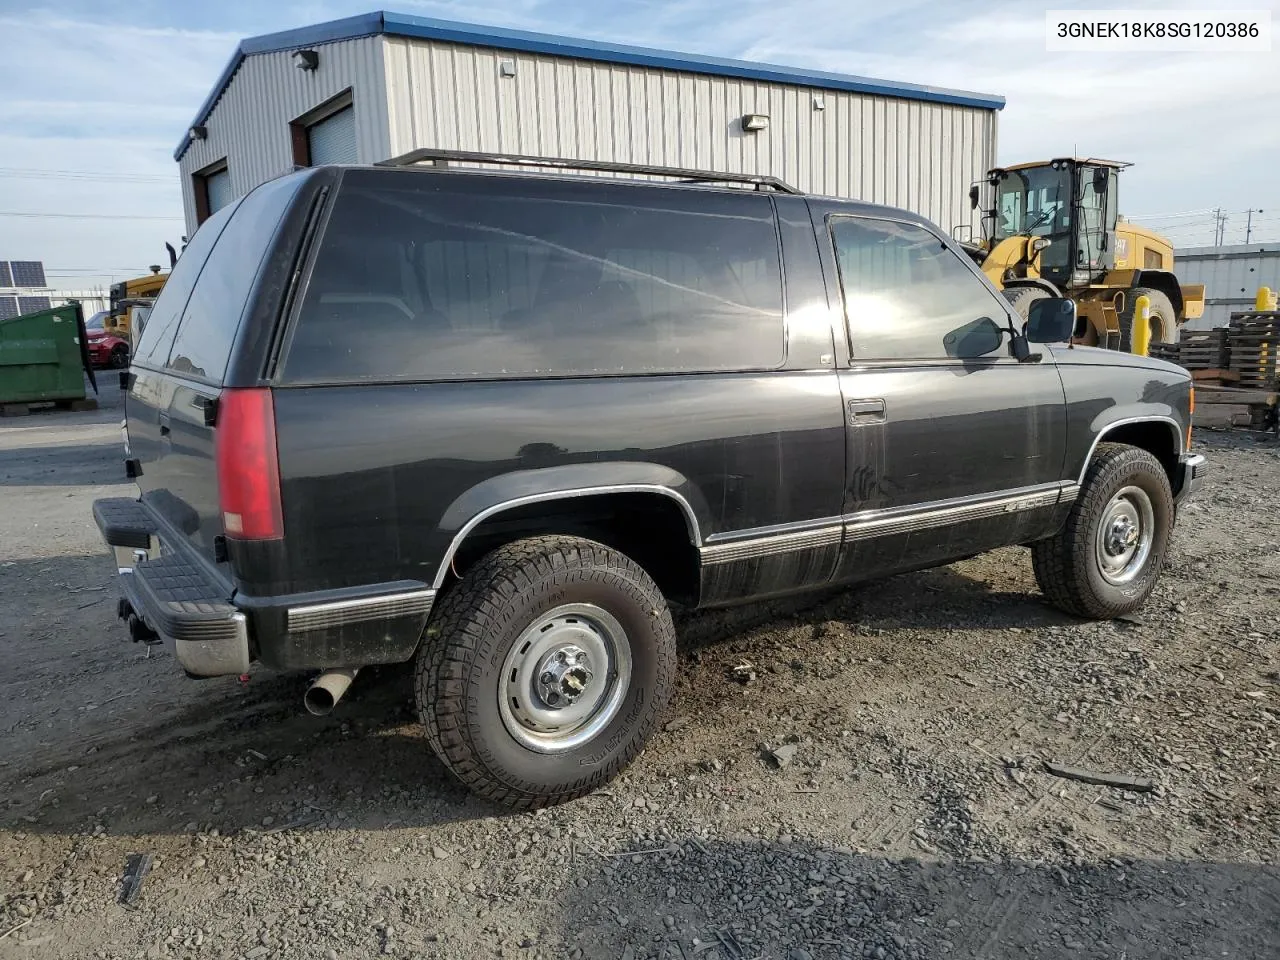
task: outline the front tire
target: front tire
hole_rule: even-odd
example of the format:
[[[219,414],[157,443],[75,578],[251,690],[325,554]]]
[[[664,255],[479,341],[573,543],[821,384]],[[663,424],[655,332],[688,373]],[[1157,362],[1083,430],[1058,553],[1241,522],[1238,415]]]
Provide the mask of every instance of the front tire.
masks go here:
[[[1147,451],[1127,445],[1100,443],[1063,530],[1051,538],[1032,544],[1033,570],[1041,590],[1054,605],[1073,615],[1097,619],[1109,619],[1135,611],[1146,601],[1159,578],[1174,520],[1174,504],[1169,479],[1161,463]]]
[[[418,709],[433,748],[453,774],[480,796],[521,810],[570,800],[595,790],[616,776],[642,749],[670,697],[676,660],[674,626],[665,600],[648,574],[628,557],[594,541],[563,535],[521,540],[496,549],[478,562],[440,602],[418,655],[415,687]]]
[[[110,354],[108,366],[112,369],[122,369],[129,366],[129,351],[126,346],[120,345],[113,349]]]

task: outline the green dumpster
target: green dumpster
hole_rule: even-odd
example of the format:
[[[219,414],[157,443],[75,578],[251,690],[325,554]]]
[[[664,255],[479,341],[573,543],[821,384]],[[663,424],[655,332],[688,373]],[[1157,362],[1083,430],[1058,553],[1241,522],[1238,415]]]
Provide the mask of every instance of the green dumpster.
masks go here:
[[[85,399],[85,371],[89,371],[87,346],[80,304],[73,302],[65,305],[0,321],[0,404],[12,404],[73,401]]]

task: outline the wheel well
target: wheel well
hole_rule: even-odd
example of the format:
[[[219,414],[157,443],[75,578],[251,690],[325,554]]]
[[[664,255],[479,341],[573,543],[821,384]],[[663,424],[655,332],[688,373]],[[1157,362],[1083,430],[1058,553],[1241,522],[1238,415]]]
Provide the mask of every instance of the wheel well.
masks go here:
[[[445,586],[459,577],[475,562],[501,545],[529,537],[554,534],[578,536],[600,542],[630,557],[650,575],[668,600],[686,604],[695,603],[699,592],[699,555],[683,510],[673,498],[657,493],[630,492],[565,498],[517,506],[486,518],[469,532],[454,554]]]
[[[1183,302],[1180,284],[1174,275],[1166,271],[1144,270],[1134,277],[1134,287],[1148,287],[1159,291],[1168,297],[1175,314],[1175,319],[1183,316]],[[1134,295],[1130,291],[1129,296]]]
[[[1163,466],[1175,492],[1180,478],[1178,469],[1180,448],[1180,442],[1175,439],[1174,426],[1164,421],[1140,421],[1120,425],[1104,432],[1099,442],[1124,444],[1140,448],[1152,454]]]

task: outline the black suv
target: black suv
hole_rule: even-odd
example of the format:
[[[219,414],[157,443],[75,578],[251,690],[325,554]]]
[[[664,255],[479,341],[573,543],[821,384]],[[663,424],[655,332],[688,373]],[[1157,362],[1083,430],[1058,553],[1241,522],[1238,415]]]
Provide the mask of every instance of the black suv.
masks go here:
[[[670,694],[677,652],[669,604],[706,608],[935,566],[1005,545],[1028,544],[1041,590],[1057,605],[1079,616],[1110,618],[1140,606],[1159,577],[1178,503],[1198,486],[1205,460],[1189,453],[1192,389],[1186,372],[1163,361],[1069,345],[1075,308],[1067,300],[1040,301],[1026,326],[959,247],[928,222],[902,210],[800,195],[774,179],[595,163],[542,175],[523,171],[559,161],[420,151],[382,166],[310,168],[262,185],[212,217],[195,234],[156,303],[127,377],[127,469],[142,497],[97,501],[94,514],[124,576],[120,610],[138,639],[169,642],[191,676],[243,675],[254,661],[277,670],[319,671],[306,702],[315,713],[330,710],[360,667],[416,660],[416,703],[432,744],[452,772],[484,796],[519,807],[576,797],[608,781],[642,748]]]

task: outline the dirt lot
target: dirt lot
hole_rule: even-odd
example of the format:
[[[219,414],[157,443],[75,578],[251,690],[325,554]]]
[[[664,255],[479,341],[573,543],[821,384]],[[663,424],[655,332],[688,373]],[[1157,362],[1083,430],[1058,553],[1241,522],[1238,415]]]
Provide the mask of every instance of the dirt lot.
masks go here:
[[[89,515],[94,497],[122,493],[116,389],[107,387],[108,409],[0,422],[0,958],[248,957],[669,958],[676,960],[974,957],[1277,957],[1280,938],[1280,447],[1242,434],[1201,436],[1216,471],[1204,495],[1184,510],[1166,577],[1140,617],[1110,623],[1077,623],[1041,603],[1025,550],[1011,550],[861,589],[682,619],[681,680],[663,732],[612,789],[547,812],[512,815],[469,798],[434,759],[413,719],[407,670],[367,671],[334,715],[319,721],[300,709],[305,678],[258,673],[250,680],[187,681],[168,655],[133,646],[114,616],[114,572]],[[1131,792],[1061,779],[1044,772],[1044,759],[1153,779],[1154,792]],[[132,909],[116,904],[123,863],[131,852],[153,853],[156,863]],[[782,745],[796,748],[782,767],[768,753]]]

